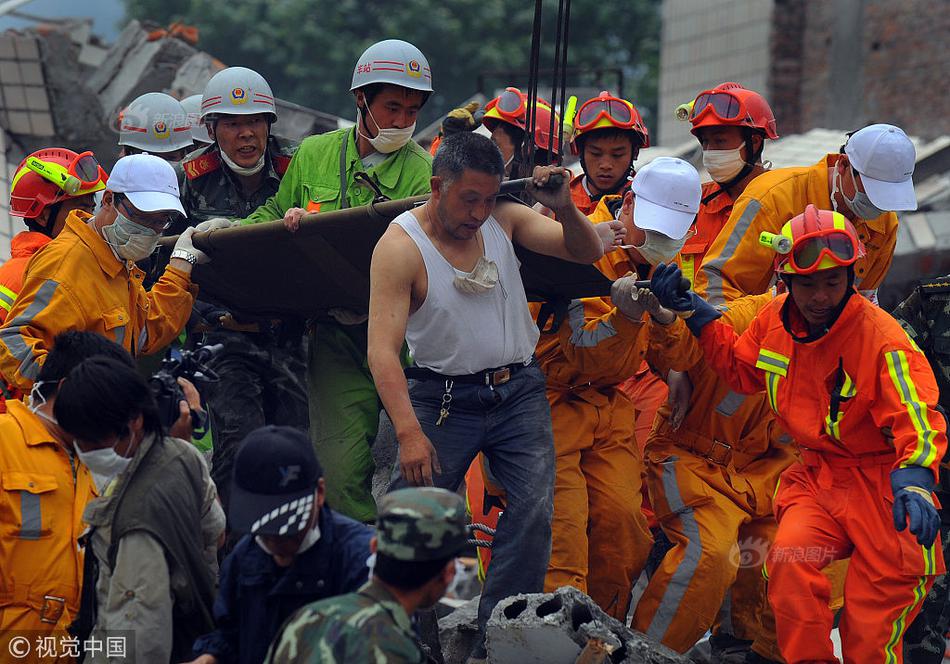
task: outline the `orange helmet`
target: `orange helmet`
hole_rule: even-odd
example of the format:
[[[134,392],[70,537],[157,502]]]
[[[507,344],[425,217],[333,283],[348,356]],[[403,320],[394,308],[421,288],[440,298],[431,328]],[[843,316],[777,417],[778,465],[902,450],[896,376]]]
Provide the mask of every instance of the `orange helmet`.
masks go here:
[[[781,274],[809,274],[822,270],[851,266],[860,258],[865,257],[865,250],[853,225],[842,214],[827,210],[819,210],[816,206],[809,204],[805,211],[784,224],[780,234],[774,235],[763,233],[760,242],[773,247],[780,255],[777,259],[777,271]]]
[[[527,96],[517,88],[509,87],[499,96],[489,101],[485,107],[485,112],[481,122],[492,132],[499,123],[505,123],[514,126],[522,131],[526,131],[527,125]],[[541,150],[547,150],[551,144],[551,104],[542,98],[538,98],[535,108],[535,119],[534,138],[535,146]],[[553,149],[554,154],[560,154],[560,147],[555,139]],[[555,111],[555,132],[559,128],[560,118]]]
[[[80,154],[65,148],[44,148],[29,155],[20,163],[12,179],[10,201],[10,214],[27,219],[36,219],[45,208],[68,198],[75,198],[96,192],[105,188],[108,177],[90,150]]]
[[[703,127],[718,126],[732,126],[762,130],[769,139],[779,138],[773,113],[769,105],[761,95],[734,82],[726,82],[712,89],[700,93],[695,99],[689,114],[693,134],[698,135],[697,130]]]
[[[579,107],[574,117],[574,127],[573,142],[584,135],[600,129],[617,129],[630,132],[637,136],[640,142],[640,147],[649,147],[649,133],[636,107],[629,101],[613,96],[607,91],[602,91],[598,96],[587,100]],[[575,143],[574,147],[575,153],[579,150]]]

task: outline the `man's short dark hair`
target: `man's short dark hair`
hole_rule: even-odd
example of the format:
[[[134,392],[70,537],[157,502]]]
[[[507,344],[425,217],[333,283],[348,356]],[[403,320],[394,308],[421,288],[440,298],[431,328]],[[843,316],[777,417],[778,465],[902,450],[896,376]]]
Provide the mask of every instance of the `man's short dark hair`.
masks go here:
[[[447,184],[455,181],[466,169],[473,170],[503,178],[505,170],[504,159],[497,145],[490,138],[474,132],[461,132],[446,137],[441,143],[433,160],[432,167],[433,175],[442,178]]]
[[[582,134],[575,139],[579,150],[583,151],[587,140],[591,138],[605,138],[609,139],[618,138],[624,138],[628,139],[634,152],[642,148],[643,142],[639,136],[632,131],[613,127],[605,127]]]
[[[61,428],[70,434],[84,441],[100,441],[115,437],[123,438],[128,435],[128,423],[139,415],[143,415],[145,432],[162,435],[162,427],[154,398],[145,379],[137,373],[134,365],[108,357],[96,356],[84,360],[72,369],[60,386],[54,406],[54,414]]]
[[[47,399],[56,394],[59,382],[84,360],[96,356],[107,357],[125,364],[130,367],[134,366],[132,358],[126,350],[112,341],[96,333],[85,331],[67,331],[54,336],[53,344],[38,375],[37,380],[49,384],[41,386],[40,391]]]
[[[367,105],[371,104],[378,94],[380,94],[387,86],[395,88],[403,87],[392,83],[371,83],[358,88],[358,90],[363,92],[364,94]],[[422,92],[423,98],[420,107],[424,106],[431,94],[431,93],[418,90],[412,90],[418,92]]]
[[[377,552],[373,574],[387,584],[404,591],[411,591],[420,588],[441,573],[454,556],[431,561],[404,561],[396,559]]]

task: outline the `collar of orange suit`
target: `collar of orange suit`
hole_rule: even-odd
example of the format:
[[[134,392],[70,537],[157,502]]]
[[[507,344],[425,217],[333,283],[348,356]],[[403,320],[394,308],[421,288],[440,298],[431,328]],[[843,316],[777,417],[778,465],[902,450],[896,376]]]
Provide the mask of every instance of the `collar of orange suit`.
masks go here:
[[[794,341],[800,343],[811,343],[826,337],[841,320],[843,325],[855,314],[858,304],[852,296],[857,294],[852,284],[847,290],[843,300],[836,309],[831,324],[821,330],[814,332],[809,331],[808,324],[795,304],[790,290],[786,295],[786,299],[781,308],[781,316],[784,328]]]
[[[34,446],[44,444],[58,445],[39,417],[30,411],[23,402],[11,399],[6,401],[7,412],[17,423],[21,430],[24,440],[28,446]]]
[[[94,216],[81,210],[74,210],[66,217],[66,228],[77,236],[90,250],[96,258],[102,271],[113,278],[125,269],[125,264],[117,259],[109,246],[96,229],[87,223]]]

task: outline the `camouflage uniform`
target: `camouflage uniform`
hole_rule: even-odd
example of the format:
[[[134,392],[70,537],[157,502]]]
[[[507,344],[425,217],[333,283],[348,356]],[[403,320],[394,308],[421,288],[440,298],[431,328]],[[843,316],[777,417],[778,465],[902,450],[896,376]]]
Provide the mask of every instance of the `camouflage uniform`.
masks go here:
[[[924,282],[913,291],[909,297],[896,308],[893,314],[908,334],[922,348],[934,371],[940,393],[939,406],[950,413],[950,274]],[[950,625],[950,585],[947,574],[936,579],[917,617],[907,630],[903,640],[904,661],[916,664],[942,663],[946,646],[946,634]],[[944,545],[944,556],[950,556],[950,479],[945,465],[947,458],[940,468],[940,480],[935,492],[942,505],[940,530]]]
[[[319,662],[326,664],[365,662],[401,664],[424,663],[427,659],[404,609],[395,596],[380,581],[373,579],[357,592],[313,603],[300,610],[286,622],[273,644],[266,660],[270,664],[286,664],[292,662]],[[439,488],[409,488],[392,492],[380,499],[378,506],[377,531],[377,553],[400,561],[417,562],[446,559],[458,554],[466,544],[467,536],[464,504],[460,496]]]
[[[204,343],[224,344],[224,348],[209,364],[221,379],[209,387],[207,397],[213,419],[214,448],[212,473],[225,508],[228,504],[231,470],[238,443],[251,431],[267,424],[294,426],[307,431],[309,419],[306,388],[306,351],[303,339],[303,321],[245,321],[239,317],[240,322],[257,322],[260,332],[241,332],[219,328],[205,334]],[[182,203],[190,226],[213,217],[243,218],[265,203],[275,193],[297,147],[271,135],[268,142],[263,181],[259,189],[249,196],[245,196],[236,178],[223,162],[216,143],[190,153],[178,166]],[[215,312],[207,317],[215,320],[226,311],[199,302],[195,308],[207,307]],[[179,233],[181,229],[172,228],[169,233]]]

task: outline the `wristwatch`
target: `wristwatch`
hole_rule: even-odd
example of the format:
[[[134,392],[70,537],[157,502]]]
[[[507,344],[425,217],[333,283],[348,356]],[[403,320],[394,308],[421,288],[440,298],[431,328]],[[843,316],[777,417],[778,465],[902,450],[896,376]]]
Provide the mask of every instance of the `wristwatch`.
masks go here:
[[[188,262],[193,266],[197,264],[197,256],[185,250],[181,249],[175,249],[172,253],[170,257],[172,259],[178,258],[184,260]]]

